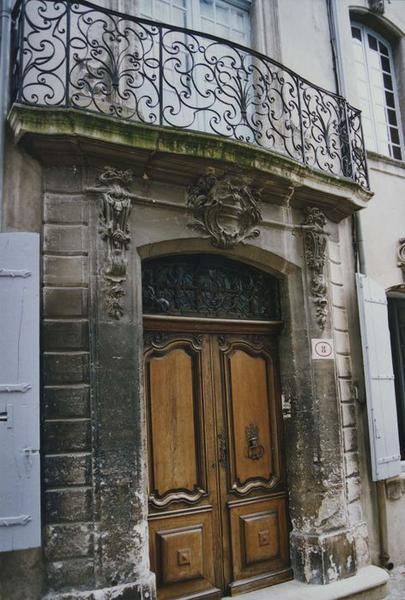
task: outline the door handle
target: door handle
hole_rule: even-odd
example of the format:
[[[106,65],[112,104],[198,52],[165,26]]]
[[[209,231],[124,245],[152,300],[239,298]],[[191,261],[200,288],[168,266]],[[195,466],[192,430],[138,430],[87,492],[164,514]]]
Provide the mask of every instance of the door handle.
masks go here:
[[[217,435],[218,443],[218,448],[219,462],[222,467],[226,468],[227,464],[227,448],[226,439],[224,431],[222,431]]]

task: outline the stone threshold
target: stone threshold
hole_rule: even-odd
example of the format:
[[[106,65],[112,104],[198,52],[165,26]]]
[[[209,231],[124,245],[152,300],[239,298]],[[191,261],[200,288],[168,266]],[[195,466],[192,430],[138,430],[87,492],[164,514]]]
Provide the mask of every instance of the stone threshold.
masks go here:
[[[372,566],[368,566],[358,570],[357,574],[349,578],[336,582],[325,585],[321,585],[307,584],[294,580],[252,592],[246,593],[238,597],[242,600],[337,600],[341,599],[366,600],[383,600],[387,595],[389,591],[387,584],[389,580],[389,576],[387,572],[380,567]]]

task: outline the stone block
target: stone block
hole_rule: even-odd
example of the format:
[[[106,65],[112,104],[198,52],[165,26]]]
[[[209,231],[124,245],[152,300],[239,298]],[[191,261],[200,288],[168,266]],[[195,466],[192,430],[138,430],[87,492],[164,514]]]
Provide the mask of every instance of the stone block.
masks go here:
[[[359,499],[360,497],[360,481],[358,477],[354,476],[355,477],[351,477],[346,480],[346,493],[347,499],[349,503],[353,502]]]
[[[49,318],[66,317],[71,317],[86,318],[88,310],[87,305],[87,289],[79,287],[75,288],[50,288],[45,287],[43,292],[44,308],[44,316]]]
[[[336,263],[340,263],[341,262],[340,249],[339,243],[330,241],[328,243],[328,249],[329,259],[334,262]]]
[[[46,453],[85,452],[91,449],[91,431],[89,419],[61,421],[47,421],[44,425],[44,436],[43,451]]]
[[[70,254],[75,255],[88,253],[88,232],[87,227],[80,225],[44,225],[44,236],[43,249],[45,253],[54,254]]]
[[[348,403],[346,404],[342,404],[341,408],[342,418],[342,423],[343,427],[350,427],[354,426],[356,422],[355,415],[355,408],[354,404],[350,404]]]
[[[332,283],[331,282],[330,287],[332,298],[332,302],[333,306],[343,308],[345,308],[345,294],[344,287],[340,285],[336,285]]]
[[[343,285],[344,280],[343,279],[343,273],[341,264],[338,264],[332,261],[329,262],[330,276],[330,282],[336,285]]]
[[[77,224],[86,224],[88,220],[88,205],[82,196],[66,195],[46,193],[44,199],[44,219],[46,223]]]
[[[336,363],[337,373],[340,378],[350,378],[352,374],[350,356],[336,353]]]
[[[354,575],[356,571],[355,551],[353,538],[349,531],[341,530],[336,532],[317,535],[300,534],[300,532],[291,532],[291,548],[292,562],[295,578],[309,584],[328,584]]]
[[[46,542],[46,555],[48,560],[52,561],[69,558],[87,557],[93,552],[93,528],[92,524],[59,524],[57,525],[48,525],[45,530]]]
[[[84,558],[73,559],[54,562],[49,563],[47,568],[48,576],[48,584],[50,588],[61,591],[73,587],[87,589],[91,589],[94,585],[94,567],[92,559]]]
[[[92,467],[90,454],[70,454],[68,455],[59,455],[55,456],[51,455],[45,456],[44,463],[44,482],[47,488],[52,488],[61,486],[76,485],[90,485],[91,481]]]
[[[54,286],[70,286],[75,287],[86,286],[88,282],[88,258],[84,256],[44,256],[43,269],[44,267],[43,281],[45,285]]]
[[[90,391],[87,385],[82,387],[50,388],[44,388],[44,411],[45,419],[85,418],[90,416]]]
[[[82,191],[82,176],[81,169],[75,166],[67,167],[58,166],[56,167],[48,167],[44,175],[44,189],[46,192],[57,193],[61,193],[65,192],[69,194],[74,194]]]
[[[92,488],[66,488],[68,489],[53,490],[45,491],[45,508],[46,520],[48,524],[55,523],[89,521],[92,519]]]
[[[76,384],[87,383],[89,378],[89,354],[85,352],[59,353],[60,352],[51,353],[45,352],[43,355],[43,372],[45,385]]]
[[[343,433],[344,447],[345,452],[349,452],[357,450],[358,446],[357,441],[357,432],[356,428],[352,427],[348,427],[343,429]]]
[[[347,478],[359,474],[359,461],[358,452],[349,452],[344,455],[345,465],[345,471]]]
[[[349,336],[347,332],[337,331],[335,329],[334,335],[335,349],[336,353],[343,354],[350,354],[350,343]]]
[[[62,351],[87,350],[89,341],[88,336],[88,329],[89,325],[87,320],[77,321],[73,321],[60,320],[56,321],[50,320],[43,321],[42,338],[42,345],[45,351]]]
[[[335,329],[341,331],[348,331],[348,322],[347,311],[343,308],[333,307],[332,313],[333,323]]]
[[[353,386],[352,381],[351,379],[347,379],[339,378],[339,386],[340,396],[341,402],[345,403],[346,402],[353,402]]]

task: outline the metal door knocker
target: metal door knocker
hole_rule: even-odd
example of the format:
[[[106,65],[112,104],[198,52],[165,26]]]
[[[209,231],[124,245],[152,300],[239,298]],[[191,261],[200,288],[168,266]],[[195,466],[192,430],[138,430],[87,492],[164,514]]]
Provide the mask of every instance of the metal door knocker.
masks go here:
[[[258,460],[262,458],[265,451],[263,446],[259,442],[259,430],[258,426],[254,424],[250,424],[250,425],[246,427],[247,448],[247,452],[246,456],[252,460]]]

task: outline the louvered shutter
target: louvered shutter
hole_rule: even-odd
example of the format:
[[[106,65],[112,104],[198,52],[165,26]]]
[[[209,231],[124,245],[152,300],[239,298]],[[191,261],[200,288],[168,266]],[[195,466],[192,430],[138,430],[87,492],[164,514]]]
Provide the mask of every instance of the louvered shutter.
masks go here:
[[[39,235],[34,233],[0,233],[0,552],[41,546],[40,525],[40,467],[39,444]]]
[[[371,454],[372,477],[374,481],[386,479],[398,475],[401,470],[397,415],[395,391],[386,295],[383,287],[368,277],[361,274],[356,275],[362,344],[370,440]]]

